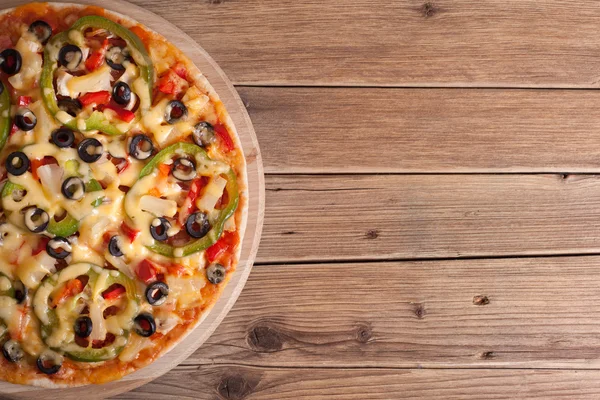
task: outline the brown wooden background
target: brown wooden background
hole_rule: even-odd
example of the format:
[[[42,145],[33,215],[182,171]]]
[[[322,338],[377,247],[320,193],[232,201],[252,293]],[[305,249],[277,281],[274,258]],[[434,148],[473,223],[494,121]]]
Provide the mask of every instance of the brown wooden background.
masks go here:
[[[437,0],[432,2],[407,0],[220,0],[184,1],[133,0],[183,29],[212,55],[236,85],[254,122],[264,159],[267,191],[264,233],[255,268],[237,304],[212,337],[192,357],[164,377],[124,395],[119,399],[395,399],[600,398],[600,178],[600,44],[600,3],[580,0]]]

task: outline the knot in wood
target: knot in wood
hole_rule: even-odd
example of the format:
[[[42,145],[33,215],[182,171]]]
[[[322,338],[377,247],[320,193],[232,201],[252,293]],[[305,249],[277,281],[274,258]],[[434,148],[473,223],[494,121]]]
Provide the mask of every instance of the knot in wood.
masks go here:
[[[486,305],[490,303],[490,301],[488,297],[484,295],[477,295],[473,297],[473,303],[474,305],[481,306]]]
[[[379,231],[375,229],[369,229],[365,234],[366,239],[374,239],[378,238],[379,234]]]
[[[360,324],[356,329],[355,334],[356,340],[361,343],[368,343],[371,339],[373,337],[373,333],[371,327],[367,325],[363,324]]]
[[[421,8],[421,12],[423,16],[427,18],[430,17],[434,16],[437,12],[438,11],[435,5],[431,2],[425,2]]]
[[[282,349],[283,345],[283,340],[281,334],[275,329],[267,325],[257,325],[251,328],[247,336],[247,340],[251,348],[257,351],[266,352],[274,352]]]
[[[496,354],[492,351],[485,351],[480,354],[480,358],[483,359],[492,359],[496,357]]]
[[[419,319],[423,319],[426,315],[426,311],[424,305],[420,303],[413,303],[413,311],[417,318]]]
[[[229,400],[241,400],[245,398],[252,390],[252,388],[244,377],[240,375],[233,375],[229,376],[225,376],[219,383],[217,390],[222,399]]]

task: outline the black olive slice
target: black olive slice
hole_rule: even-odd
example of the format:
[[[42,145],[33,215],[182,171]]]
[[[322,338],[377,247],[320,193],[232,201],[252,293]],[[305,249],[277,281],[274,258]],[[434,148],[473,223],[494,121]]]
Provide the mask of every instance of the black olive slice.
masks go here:
[[[86,338],[90,336],[92,332],[93,326],[91,318],[87,316],[82,316],[77,318],[74,324],[74,331],[75,335],[81,338]]]
[[[167,105],[165,112],[165,117],[166,121],[170,124],[174,124],[178,122],[186,117],[188,112],[187,107],[181,102],[177,100],[171,100]]]
[[[166,301],[169,291],[168,285],[163,282],[158,281],[150,284],[147,288],[145,292],[145,296],[147,300],[150,305],[157,306],[162,305]]]
[[[113,88],[112,95],[115,102],[121,105],[128,105],[131,100],[131,90],[128,84],[124,82],[117,82]]]
[[[186,158],[180,158],[175,160],[172,166],[171,171],[172,175],[177,179],[184,181],[189,181],[195,178],[197,174],[196,171],[196,165],[194,161]]]
[[[81,62],[83,57],[81,49],[77,46],[72,44],[68,44],[63,46],[59,52],[58,59],[59,64],[63,66],[68,70],[74,70],[78,67]]]
[[[205,236],[211,229],[207,214],[203,212],[197,212],[190,215],[187,219],[185,225],[186,230],[189,235],[194,238],[201,238]]]
[[[22,304],[25,300],[26,299],[28,294],[28,290],[26,286],[19,280],[18,280],[14,282],[13,286],[15,293],[14,295],[16,300],[18,304]]]
[[[167,219],[163,217],[159,218],[154,218],[151,223],[150,230],[151,235],[155,240],[160,241],[166,241],[168,238],[168,231],[171,227],[171,225]]]
[[[3,344],[2,348],[2,352],[5,358],[10,362],[14,363],[20,361],[24,356],[24,352],[21,346],[17,341],[13,340],[8,340]]]
[[[37,122],[37,118],[31,110],[27,108],[20,108],[17,112],[15,116],[15,123],[18,128],[24,131],[30,131],[36,126]]]
[[[68,199],[73,200],[80,200],[85,194],[85,184],[81,178],[77,177],[68,177],[63,183],[61,187],[61,191],[64,196]]]
[[[105,59],[108,65],[113,69],[118,71],[122,71],[126,69],[123,62],[129,58],[128,49],[117,46],[113,46],[107,50],[106,54]]]
[[[222,282],[225,278],[226,274],[226,270],[223,265],[216,263],[212,263],[206,270],[206,275],[208,280],[213,284],[218,284]]]
[[[46,211],[36,207],[31,207],[26,209],[24,215],[24,222],[26,226],[30,231],[35,233],[39,233],[45,230],[49,223],[50,218]]]
[[[129,151],[130,155],[136,159],[141,160],[146,160],[153,154],[154,146],[151,140],[148,136],[142,134],[138,134],[132,138],[129,147]]]
[[[70,147],[74,143],[75,137],[74,132],[68,128],[62,127],[52,132],[51,137],[52,143],[56,145],[57,147],[62,148],[66,148]]]
[[[29,169],[30,165],[30,161],[24,152],[17,151],[10,154],[7,158],[5,165],[7,172],[15,176],[19,176],[25,173]]]
[[[156,332],[156,324],[153,316],[147,313],[142,313],[135,317],[134,322],[134,326],[135,332],[139,335],[143,337],[149,337]]]
[[[57,101],[58,108],[73,117],[76,117],[78,113],[82,110],[82,105],[80,101],[76,99],[68,98],[64,98]]]
[[[195,125],[193,131],[193,137],[194,141],[197,145],[202,147],[206,147],[212,143],[216,140],[215,132],[213,127],[210,123],[203,121]]]
[[[27,194],[27,191],[23,188],[15,188],[17,189],[13,190],[12,195],[13,201],[17,202],[17,203],[23,200]]]
[[[64,259],[71,254],[71,244],[66,238],[57,236],[49,240],[46,246],[46,250],[48,254],[52,257],[56,259]]]
[[[17,50],[13,49],[6,49],[0,53],[0,69],[5,73],[9,75],[13,75],[19,72],[21,68],[22,63],[22,59],[21,55]]]
[[[121,249],[121,240],[119,236],[115,235],[111,237],[109,241],[108,248],[110,254],[116,257],[120,257],[124,255]]]
[[[45,44],[47,40],[51,37],[52,33],[52,29],[50,25],[46,22],[42,20],[35,20],[28,28],[29,32],[33,33],[41,44]]]
[[[49,352],[43,352],[38,358],[36,362],[38,369],[45,374],[50,375],[57,373],[60,369],[62,365],[61,363],[57,363],[55,359],[55,355]]]
[[[91,163],[95,162],[100,159],[103,153],[103,147],[101,143],[97,139],[91,138],[87,138],[80,143],[78,147],[78,154],[82,161],[87,163]]]

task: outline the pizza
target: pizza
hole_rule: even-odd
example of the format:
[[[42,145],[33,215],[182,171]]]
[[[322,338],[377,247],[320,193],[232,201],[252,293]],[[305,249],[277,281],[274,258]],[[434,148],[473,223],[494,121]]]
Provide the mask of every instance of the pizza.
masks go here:
[[[125,16],[96,7],[63,4],[31,3],[0,14],[0,334],[0,379],[13,383],[63,387],[114,381],[152,362],[173,347],[200,323],[234,272],[239,259],[248,203],[245,159],[236,130],[222,102],[202,73],[181,51],[158,34]]]

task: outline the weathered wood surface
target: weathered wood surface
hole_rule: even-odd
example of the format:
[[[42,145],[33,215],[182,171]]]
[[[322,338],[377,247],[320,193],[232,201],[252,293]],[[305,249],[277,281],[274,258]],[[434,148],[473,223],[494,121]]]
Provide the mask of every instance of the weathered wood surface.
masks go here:
[[[258,262],[288,262],[334,260],[369,260],[531,255],[600,253],[600,177],[595,175],[340,175],[322,176],[300,175],[269,175],[266,180],[266,211],[264,228],[257,258]]]
[[[317,173],[442,172],[600,172],[600,93],[596,91],[566,90],[507,90],[351,88],[265,88],[243,87],[238,89],[254,122],[264,158],[266,171],[270,173]]]
[[[234,83],[258,85],[337,85],[515,87],[598,87],[600,67],[598,25],[600,9],[595,2],[552,0],[526,0],[509,3],[499,0],[401,0],[307,1],[285,0],[208,0],[173,3],[160,0],[134,0],[133,2],[164,17],[190,35],[213,56]]]

